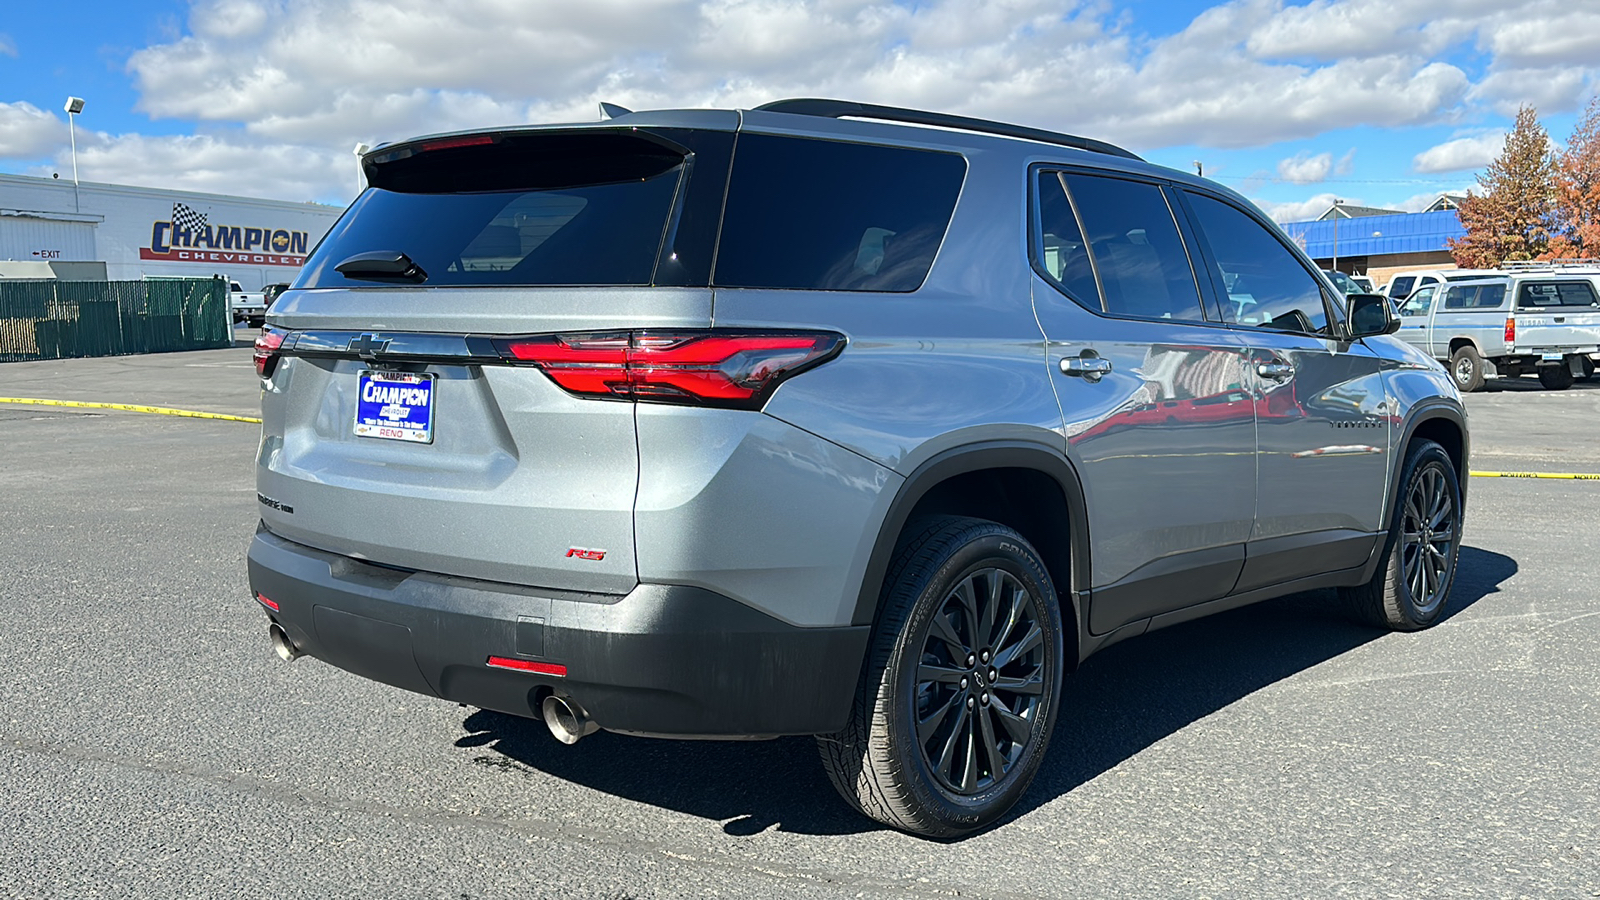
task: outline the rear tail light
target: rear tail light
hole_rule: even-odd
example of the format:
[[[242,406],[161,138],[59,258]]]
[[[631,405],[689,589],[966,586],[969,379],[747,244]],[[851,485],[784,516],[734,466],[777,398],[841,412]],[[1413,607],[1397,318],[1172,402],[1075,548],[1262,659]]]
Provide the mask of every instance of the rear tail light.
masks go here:
[[[829,360],[841,350],[845,341],[841,335],[823,332],[754,333],[653,331],[649,332],[594,333],[503,339],[495,343],[503,358],[536,365],[565,390],[578,395],[752,409],[759,408],[783,380]]]
[[[1515,324],[1515,319],[1508,317],[1505,322],[1504,331],[1504,342],[1508,345],[1513,345],[1515,341],[1515,335],[1516,331]]]
[[[270,378],[279,356],[279,351],[287,332],[271,328],[264,328],[262,332],[255,340],[253,358],[256,370],[262,378]]]

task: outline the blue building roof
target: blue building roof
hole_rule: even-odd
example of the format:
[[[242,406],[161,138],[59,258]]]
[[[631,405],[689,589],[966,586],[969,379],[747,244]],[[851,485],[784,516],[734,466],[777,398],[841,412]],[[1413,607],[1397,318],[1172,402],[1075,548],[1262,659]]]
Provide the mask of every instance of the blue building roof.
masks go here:
[[[1303,240],[1306,253],[1313,258],[1328,258],[1334,255],[1334,235],[1337,227],[1337,252],[1339,256],[1370,256],[1442,251],[1447,250],[1446,239],[1463,237],[1466,232],[1455,209],[1432,212],[1343,218],[1333,220],[1286,223],[1282,227],[1292,240]]]

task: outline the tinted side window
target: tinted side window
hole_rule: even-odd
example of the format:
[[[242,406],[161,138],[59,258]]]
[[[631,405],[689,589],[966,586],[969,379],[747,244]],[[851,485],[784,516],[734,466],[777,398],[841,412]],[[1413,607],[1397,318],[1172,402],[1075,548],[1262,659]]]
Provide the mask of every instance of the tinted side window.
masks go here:
[[[1063,289],[1071,299],[1088,308],[1102,310],[1099,292],[1089,258],[1088,249],[1058,172],[1042,171],[1037,176],[1039,218],[1034,230],[1035,252],[1038,263]]]
[[[1415,280],[1414,276],[1397,276],[1392,281],[1390,287],[1391,296],[1396,298],[1403,299],[1410,295]]]
[[[1110,314],[1149,318],[1203,320],[1201,302],[1188,255],[1164,194],[1157,185],[1112,178],[1065,173],[1062,178],[1083,222],[1092,260],[1104,297],[1104,309]]]
[[[1493,309],[1500,306],[1505,297],[1506,286],[1502,284],[1455,286],[1449,288],[1445,308],[1450,309]]]
[[[713,284],[726,287],[906,292],[916,290],[925,278],[948,226],[966,169],[963,157],[949,153],[756,134],[741,134],[736,147]]]
[[[1236,324],[1308,333],[1326,333],[1328,324],[1321,285],[1271,231],[1238,209],[1204,195],[1190,194],[1191,201],[1201,230],[1213,253],[1227,292],[1223,315]]]

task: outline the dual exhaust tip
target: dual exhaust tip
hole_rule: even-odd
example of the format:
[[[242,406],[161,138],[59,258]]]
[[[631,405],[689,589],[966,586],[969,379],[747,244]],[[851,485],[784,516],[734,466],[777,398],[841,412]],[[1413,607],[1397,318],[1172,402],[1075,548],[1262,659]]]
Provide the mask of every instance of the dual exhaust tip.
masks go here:
[[[552,735],[559,741],[568,745],[576,744],[580,739],[598,731],[599,727],[579,704],[566,696],[552,694],[545,697],[541,705],[542,716]],[[283,627],[273,621],[269,626],[269,640],[276,654],[286,662],[291,662],[305,655],[304,651],[295,645]]]

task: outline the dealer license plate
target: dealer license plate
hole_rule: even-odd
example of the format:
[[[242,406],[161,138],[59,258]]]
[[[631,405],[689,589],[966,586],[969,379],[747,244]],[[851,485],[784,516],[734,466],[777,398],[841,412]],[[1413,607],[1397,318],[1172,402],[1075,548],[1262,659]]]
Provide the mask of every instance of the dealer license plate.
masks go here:
[[[421,374],[366,370],[358,374],[358,400],[354,432],[358,436],[424,443],[431,443],[433,439],[434,379],[433,374]]]

